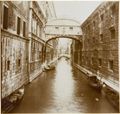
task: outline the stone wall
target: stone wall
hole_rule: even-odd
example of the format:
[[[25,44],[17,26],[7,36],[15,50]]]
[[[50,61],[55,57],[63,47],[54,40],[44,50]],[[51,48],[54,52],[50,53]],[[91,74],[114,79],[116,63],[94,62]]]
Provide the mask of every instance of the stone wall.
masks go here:
[[[104,2],[91,14],[81,26],[83,33],[83,41],[82,60],[82,66],[91,71],[95,73],[97,73],[97,71],[99,71],[101,75],[108,79],[109,79],[114,82],[118,81],[119,77],[118,72],[118,28],[119,22],[118,24],[119,14],[119,2]]]
[[[27,31],[25,32],[26,36],[23,36],[23,22],[25,22],[26,23],[26,27],[24,28],[27,28],[27,21],[28,22],[27,18],[23,16],[19,7],[17,7],[14,3],[10,2],[2,2],[2,10],[0,11],[2,15],[3,18],[4,16],[4,7],[5,5],[8,9],[8,15],[7,17],[7,13],[5,18],[8,18],[8,22],[7,26],[9,26],[5,29],[3,26],[4,21],[3,19],[1,26],[2,24],[1,36],[2,44],[1,42],[2,60],[2,77],[1,81],[2,85],[2,98],[3,98],[9,95],[17,89],[24,85],[24,84],[28,83],[28,71],[27,62],[28,57],[27,42]],[[21,30],[20,28],[20,33],[18,36],[17,31],[17,19],[18,15],[21,20],[20,23]]]

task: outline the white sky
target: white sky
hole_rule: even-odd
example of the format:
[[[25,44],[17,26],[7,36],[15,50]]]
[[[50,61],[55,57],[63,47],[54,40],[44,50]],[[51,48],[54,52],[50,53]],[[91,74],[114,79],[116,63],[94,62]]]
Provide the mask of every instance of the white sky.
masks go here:
[[[61,47],[66,49],[67,48],[67,44],[70,43],[71,40],[69,39],[61,38],[63,39],[59,39],[58,47],[61,48]]]
[[[80,23],[83,23],[92,12],[103,2],[101,1],[54,1],[54,5],[57,17],[58,18],[65,18],[70,19],[68,18],[76,20]],[[59,39],[59,47],[61,47],[66,48],[67,44],[69,41],[68,39]]]
[[[80,22],[81,23],[85,21],[86,18],[87,20],[87,18],[97,7],[101,2],[102,4],[102,1],[54,1],[54,3],[56,14],[58,18],[68,18],[76,20]]]

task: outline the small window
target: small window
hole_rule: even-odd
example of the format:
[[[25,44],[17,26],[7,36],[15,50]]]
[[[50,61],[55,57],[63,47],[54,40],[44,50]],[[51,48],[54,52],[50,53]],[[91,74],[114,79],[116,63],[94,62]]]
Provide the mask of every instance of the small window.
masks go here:
[[[5,5],[4,7],[4,11],[3,18],[3,28],[6,29],[8,28],[8,9]]]
[[[18,66],[19,68],[21,64],[21,60],[19,59],[18,59]]]
[[[26,24],[27,23],[23,22],[23,35],[25,38],[26,34]]]
[[[91,61],[92,66],[94,63],[94,58],[92,56]]]
[[[95,21],[93,21],[93,27],[95,27],[96,23],[95,25]]]
[[[73,27],[69,27],[69,29],[73,30]]]
[[[100,41],[103,41],[103,34],[100,34]]]
[[[115,29],[113,28],[110,29],[111,39],[115,39]]]
[[[10,60],[8,60],[7,63],[7,70],[10,70]]]
[[[17,19],[17,33],[19,36],[20,32],[20,22],[21,24],[20,20],[21,21],[19,17]]]
[[[110,70],[113,70],[113,60],[109,60],[108,67]]]
[[[102,59],[100,58],[99,57],[98,62],[99,66],[103,65],[102,64]]]
[[[105,20],[104,19],[104,14],[101,14],[100,17],[101,21]]]
[[[94,44],[95,42],[95,37],[92,38],[93,42]]]
[[[111,8],[111,17],[114,17],[116,12],[115,9],[115,5],[112,5]]]

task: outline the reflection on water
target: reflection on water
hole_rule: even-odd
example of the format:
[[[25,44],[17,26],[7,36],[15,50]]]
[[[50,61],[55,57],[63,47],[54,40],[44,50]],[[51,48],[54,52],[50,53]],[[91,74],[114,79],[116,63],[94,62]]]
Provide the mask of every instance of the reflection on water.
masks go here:
[[[59,60],[56,67],[56,70],[54,70],[46,72],[43,73],[30,84],[26,87],[25,95],[22,101],[13,111],[15,113],[21,112],[23,113],[27,112],[28,113],[53,113],[62,112],[60,113],[72,112],[76,113],[78,112],[85,113],[89,112],[90,113],[108,113],[112,112],[113,113],[118,111],[112,107],[112,106],[101,93],[95,90],[89,86],[85,75],[77,69],[71,66],[70,61],[67,61],[63,58]]]
[[[74,90],[74,82],[72,74],[72,69],[70,65],[69,65],[67,61],[66,62],[64,57],[63,59],[61,59],[58,63],[57,67],[56,68],[56,76],[54,84],[54,90],[55,104],[56,106],[55,107],[60,109],[56,111],[60,111],[61,113],[61,111],[65,112],[70,111],[71,108],[74,109],[71,107],[69,106],[74,103],[71,101],[73,100]],[[68,109],[69,107],[70,109]]]
[[[61,59],[61,61],[59,61],[59,62],[56,69],[56,76],[54,84],[54,88],[55,96],[61,100],[62,100],[62,101],[66,99],[67,101],[67,99],[71,99],[73,94],[74,86],[74,80],[72,79],[72,75],[71,71],[72,73],[72,69],[71,66],[67,63],[68,62],[63,59],[65,58]]]

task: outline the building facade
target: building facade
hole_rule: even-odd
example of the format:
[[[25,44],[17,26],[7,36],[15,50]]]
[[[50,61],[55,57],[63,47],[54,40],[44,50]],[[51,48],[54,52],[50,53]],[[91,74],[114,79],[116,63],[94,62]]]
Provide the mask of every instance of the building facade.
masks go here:
[[[9,95],[14,91],[22,86],[28,82],[28,47],[27,49],[28,41],[27,31],[28,25],[28,18],[27,14],[28,4],[27,2],[17,2],[7,1],[3,2],[2,0],[1,5],[1,12],[0,10],[1,16],[1,38],[1,62],[1,70],[2,78],[1,76],[2,90],[2,98],[3,98]],[[21,9],[22,7],[22,11]]]
[[[2,91],[2,98],[4,98],[12,94],[12,93],[37,77],[42,71],[41,65],[43,64],[43,48],[45,44],[46,39],[45,30],[45,26],[49,18],[56,18],[54,7],[52,2],[40,1],[39,2],[35,1],[1,1],[0,4],[0,18],[0,26],[1,46],[1,71],[2,77],[1,75]],[[47,45],[48,49],[49,57],[47,58],[49,63],[50,62],[52,58],[53,59],[50,54],[52,54],[51,49],[53,52],[53,45]]]
[[[30,72],[29,76],[30,76],[29,78],[31,82],[35,77],[37,77],[40,72],[42,69],[41,70],[42,60],[43,62],[42,57],[43,59],[42,54],[42,49],[44,45],[43,34],[44,34],[43,29],[45,25],[46,21],[46,19],[43,14],[37,2],[38,1],[30,1],[29,4],[29,74]]]
[[[46,39],[45,31],[45,27],[48,19],[53,18],[51,17],[56,18],[55,15],[51,16],[51,12],[55,12],[53,8],[50,9],[51,6],[48,4],[52,3],[52,2],[40,1],[39,2],[35,1],[31,1],[30,3],[29,1],[29,8],[30,6],[29,13],[29,41],[30,39],[29,44],[29,65],[30,81],[31,81],[39,75],[42,71],[42,67],[41,65],[43,64],[44,60],[43,61],[44,54],[43,50]],[[45,45],[47,46],[47,50],[46,52],[47,58],[46,58],[47,63],[50,62],[52,53],[51,54],[51,50],[53,50],[53,45],[49,46],[50,45]]]
[[[82,67],[87,68],[85,69],[89,70],[94,73],[97,74],[97,72],[99,72],[101,77],[108,81],[115,86],[118,87],[119,83],[118,58],[118,28],[119,22],[118,24],[119,14],[119,2],[114,2],[110,1],[112,2],[104,2],[89,16],[81,26],[83,34],[83,39],[82,58]]]

